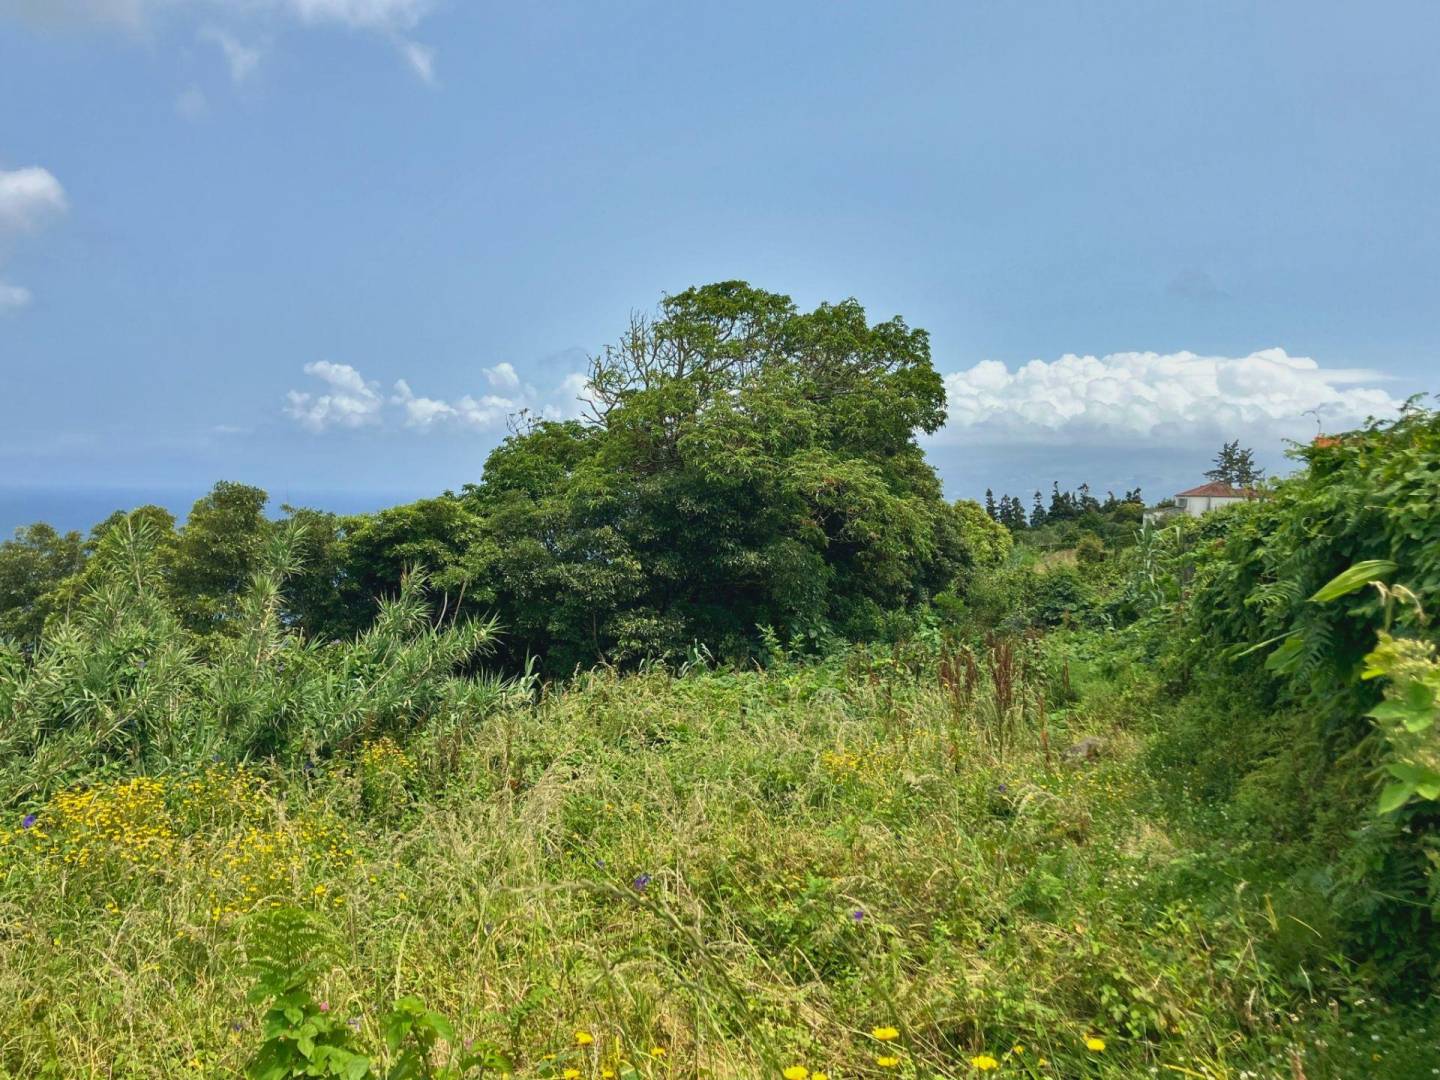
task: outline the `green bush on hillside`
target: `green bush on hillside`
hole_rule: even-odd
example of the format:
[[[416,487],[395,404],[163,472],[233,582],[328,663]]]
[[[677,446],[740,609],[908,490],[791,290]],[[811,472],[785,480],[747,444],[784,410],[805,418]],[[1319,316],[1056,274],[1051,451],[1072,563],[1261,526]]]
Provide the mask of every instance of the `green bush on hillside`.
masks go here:
[[[1386,604],[1371,588],[1323,604],[1311,600],[1322,587],[1356,564],[1379,559],[1395,564],[1394,579],[1413,590],[1419,605],[1395,612],[1396,631],[1434,643],[1436,629],[1417,614],[1440,603],[1440,414],[1411,406],[1400,418],[1297,451],[1305,471],[1275,486],[1266,499],[1214,514],[1175,535],[1179,543],[1165,558],[1182,583],[1182,595],[1159,591],[1179,622],[1151,621],[1151,633],[1168,635],[1174,687],[1216,704],[1191,711],[1191,729],[1177,732],[1177,741],[1197,746],[1196,764],[1209,760],[1207,783],[1235,791],[1247,816],[1284,848],[1298,875],[1319,882],[1358,959],[1373,960],[1397,977],[1416,968],[1440,972],[1440,806],[1422,801],[1377,818],[1375,806],[1387,741],[1368,714],[1380,702],[1381,685],[1360,678],[1363,663],[1386,624]],[[1216,761],[1221,746],[1229,765]]]
[[[225,605],[225,634],[201,635],[185,626],[186,606],[174,604],[163,572],[155,528],[139,516],[119,522],[101,541],[67,620],[50,627],[29,651],[0,642],[0,712],[10,720],[0,730],[0,801],[34,798],[110,764],[153,768],[220,757],[230,760],[272,756],[297,765],[373,737],[482,718],[512,690],[509,683],[473,671],[475,660],[491,648],[496,630],[493,620],[435,621],[420,577],[408,577],[396,597],[382,601],[373,625],[350,642],[309,640],[284,618],[282,592],[303,537],[297,527],[273,534],[245,591]]]

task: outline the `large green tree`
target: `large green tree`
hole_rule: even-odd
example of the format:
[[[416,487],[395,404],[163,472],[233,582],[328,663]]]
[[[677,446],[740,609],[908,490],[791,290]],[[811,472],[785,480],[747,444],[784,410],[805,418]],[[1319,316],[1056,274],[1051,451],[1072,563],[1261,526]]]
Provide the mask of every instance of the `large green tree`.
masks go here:
[[[25,643],[37,640],[52,606],[44,601],[64,580],[80,572],[84,565],[85,553],[81,536],[78,532],[60,533],[48,524],[38,523],[15,530],[15,537],[0,544],[0,638]]]
[[[220,629],[233,614],[236,600],[258,568],[261,551],[274,526],[264,515],[269,495],[261,488],[222,480],[205,496],[194,503],[169,559],[168,576],[173,595],[183,619],[194,630]]]
[[[466,556],[464,572],[520,641],[562,667],[603,657],[675,656],[697,642],[734,657],[752,651],[760,625],[788,634],[826,630],[863,635],[947,585],[964,558],[959,523],[916,441],[917,432],[933,432],[945,421],[943,382],[930,361],[928,336],[897,318],[872,324],[854,299],[801,312],[789,298],[732,281],[667,296],[654,318],[635,317],[619,341],[592,361],[590,414],[585,422],[542,422],[514,435],[490,456],[482,482],[466,491],[481,515],[480,537]]]

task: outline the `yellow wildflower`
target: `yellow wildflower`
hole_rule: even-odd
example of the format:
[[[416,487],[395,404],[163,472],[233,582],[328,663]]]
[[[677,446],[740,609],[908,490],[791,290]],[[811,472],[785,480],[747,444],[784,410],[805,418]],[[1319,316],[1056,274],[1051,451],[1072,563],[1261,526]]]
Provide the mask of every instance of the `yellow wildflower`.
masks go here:
[[[899,1064],[899,1058],[894,1056],[883,1056],[876,1058],[876,1064],[882,1068],[896,1068]]]
[[[1102,1052],[1106,1049],[1106,1044],[1104,1040],[1098,1037],[1092,1035],[1085,1038],[1084,1043],[1087,1049],[1093,1052]]]
[[[591,1045],[594,1041],[593,1036],[587,1031],[581,1030],[575,1032],[575,1040],[578,1046],[586,1046]]]
[[[899,1034],[897,1029],[893,1027],[877,1027],[872,1029],[871,1036],[880,1041],[891,1041],[898,1038]]]
[[[787,1067],[783,1070],[783,1077],[787,1080],[806,1080],[810,1077],[810,1073],[807,1067],[798,1064]]]
[[[976,1070],[987,1071],[992,1070],[997,1068],[999,1063],[994,1057],[986,1054],[981,1054],[971,1059],[970,1063]]]

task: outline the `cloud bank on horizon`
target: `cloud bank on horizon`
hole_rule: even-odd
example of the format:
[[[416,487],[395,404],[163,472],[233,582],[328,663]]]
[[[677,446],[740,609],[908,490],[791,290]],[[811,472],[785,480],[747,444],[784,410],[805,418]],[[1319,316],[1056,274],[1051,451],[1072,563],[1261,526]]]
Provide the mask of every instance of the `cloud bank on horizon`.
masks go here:
[[[1203,443],[1220,433],[1254,440],[1300,438],[1320,428],[1337,431],[1363,424],[1369,417],[1392,415],[1403,403],[1373,384],[1389,377],[1373,370],[1323,367],[1311,357],[1290,356],[1283,348],[1268,348],[1240,357],[1204,356],[1186,351],[1173,353],[1125,352],[1096,357],[1067,354],[1054,361],[1033,360],[1012,370],[1002,361],[986,360],[945,377],[949,420],[934,440],[947,443],[1046,444],[1101,445]]]
[[[586,399],[587,378],[578,372],[567,375],[545,393],[523,380],[512,364],[502,362],[484,370],[490,391],[477,396],[468,394],[453,400],[416,395],[406,378],[396,380],[388,396],[377,381],[367,379],[349,364],[320,361],[304,365],[304,373],[323,382],[325,389],[315,392],[290,389],[285,397],[284,414],[303,428],[314,433],[372,428],[400,428],[421,433],[443,429],[490,433],[502,427],[510,417],[524,411],[546,419],[565,419],[579,415]]]
[[[944,377],[950,420],[929,442],[942,445],[1123,446],[1206,446],[1219,436],[1261,441],[1305,437],[1319,427],[1334,431],[1358,426],[1373,416],[1392,416],[1403,402],[1373,384],[1389,377],[1371,370],[1322,367],[1317,361],[1272,347],[1241,357],[1204,356],[1193,353],[1125,352],[1098,357],[1067,354],[1051,362],[1035,360],[1014,368],[990,359]],[[396,380],[388,394],[349,365],[322,361],[305,365],[304,372],[325,384],[322,391],[289,390],[283,412],[311,433],[374,427],[424,432],[446,428],[481,433],[500,429],[511,415],[523,410],[549,419],[579,416],[586,398],[586,376],[575,371],[542,393],[507,362],[484,369],[488,391],[451,400],[417,395],[406,378]]]

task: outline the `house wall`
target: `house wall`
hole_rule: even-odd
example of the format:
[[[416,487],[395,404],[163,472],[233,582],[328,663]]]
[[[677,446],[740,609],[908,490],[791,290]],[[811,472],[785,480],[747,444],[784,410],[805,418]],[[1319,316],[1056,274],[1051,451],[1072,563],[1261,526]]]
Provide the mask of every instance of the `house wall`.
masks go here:
[[[1184,512],[1193,517],[1199,517],[1213,509],[1247,501],[1242,497],[1193,496],[1184,498]]]

